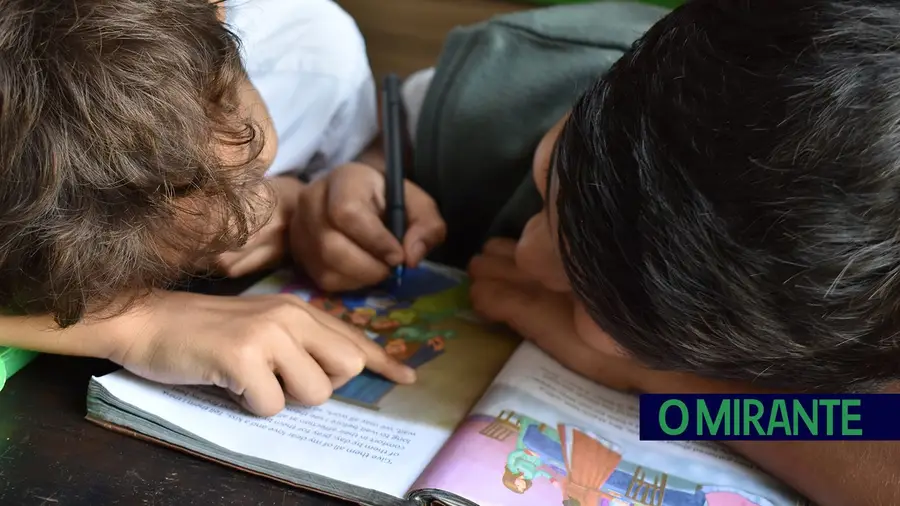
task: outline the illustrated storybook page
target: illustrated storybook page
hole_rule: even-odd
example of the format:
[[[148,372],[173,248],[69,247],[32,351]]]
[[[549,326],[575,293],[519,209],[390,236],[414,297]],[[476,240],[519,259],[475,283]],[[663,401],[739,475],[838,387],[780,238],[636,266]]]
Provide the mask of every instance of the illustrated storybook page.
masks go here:
[[[88,419],[112,429],[147,439],[248,471],[364,504],[386,506],[406,504],[464,506],[806,506],[806,500],[723,447],[711,442],[656,442],[639,440],[639,398],[607,389],[568,370],[529,343],[525,343],[505,329],[481,321],[471,313],[466,277],[458,271],[427,263],[407,271],[402,282],[350,294],[325,294],[291,273],[276,274],[254,285],[245,295],[291,293],[358,328],[391,355],[417,370],[418,382],[400,386],[367,371],[335,391],[333,398],[322,406],[306,407],[291,402],[280,414],[265,419],[247,414],[219,389],[153,384],[123,370],[91,380],[88,393]]]
[[[744,460],[714,443],[639,441],[638,398],[609,390],[564,368],[528,342],[521,346],[454,434],[413,486],[414,490],[449,491],[460,501],[486,506],[780,506],[806,504],[805,500]]]
[[[218,389],[157,385],[123,371],[93,379],[88,401],[90,419],[130,429],[144,435],[247,470],[369,504],[390,503],[390,498],[405,498],[411,486],[474,405],[515,350],[520,340],[508,331],[479,322],[469,311],[467,282],[461,273],[426,263],[405,273],[401,286],[386,286],[356,294],[326,295],[288,273],[273,275],[250,288],[244,295],[288,292],[362,329],[368,337],[385,348],[389,354],[417,370],[419,380],[413,385],[398,385],[367,371],[335,391],[333,399],[321,406],[307,407],[290,403],[282,413],[270,418],[258,418],[242,411]]]
[[[378,288],[336,295],[321,293],[314,285],[287,272],[272,276],[248,290],[245,295],[280,292],[290,292],[315,306],[360,328],[391,355],[417,371],[418,381],[412,386],[400,386],[367,370],[334,392],[334,400],[321,408],[290,408],[295,414],[333,413],[353,425],[334,445],[318,445],[322,459],[312,459],[318,464],[328,456],[333,478],[400,496],[405,495],[416,478],[496,376],[519,344],[519,339],[498,329],[494,334],[470,312],[467,285],[464,274],[435,264],[425,264],[419,268],[406,270],[401,285],[388,281]]]

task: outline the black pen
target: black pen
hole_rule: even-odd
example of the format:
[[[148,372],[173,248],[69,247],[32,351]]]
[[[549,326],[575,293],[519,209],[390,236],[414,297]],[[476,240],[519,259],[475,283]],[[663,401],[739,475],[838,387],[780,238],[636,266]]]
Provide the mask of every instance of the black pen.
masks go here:
[[[404,190],[403,145],[404,139],[402,121],[403,114],[400,90],[400,78],[395,74],[388,74],[383,81],[383,122],[382,129],[386,164],[385,169],[385,221],[388,228],[402,245],[404,240],[406,224],[406,210]],[[402,282],[404,267],[402,263],[394,268],[394,277],[398,287]]]

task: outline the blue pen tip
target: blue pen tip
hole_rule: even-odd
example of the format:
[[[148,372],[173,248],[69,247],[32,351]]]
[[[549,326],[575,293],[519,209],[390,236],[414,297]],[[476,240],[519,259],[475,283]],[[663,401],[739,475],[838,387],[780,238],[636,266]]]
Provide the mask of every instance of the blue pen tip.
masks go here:
[[[402,284],[402,279],[404,272],[404,268],[402,265],[395,267],[394,274],[395,281],[398,287]]]

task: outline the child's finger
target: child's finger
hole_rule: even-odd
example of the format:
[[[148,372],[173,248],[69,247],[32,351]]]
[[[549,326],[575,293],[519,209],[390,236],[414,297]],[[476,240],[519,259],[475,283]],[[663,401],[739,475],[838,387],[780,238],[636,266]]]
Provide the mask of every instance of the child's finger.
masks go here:
[[[292,299],[296,303],[308,308],[309,313],[318,323],[345,338],[346,342],[356,346],[357,352],[361,352],[364,360],[364,364],[357,364],[360,370],[356,374],[361,371],[362,366],[393,381],[404,384],[413,383],[417,377],[414,370],[394,359],[380,346],[366,336],[358,329],[305,303],[300,302],[299,299]],[[328,340],[325,344],[330,344],[335,340]],[[329,354],[335,350],[328,350]],[[337,380],[336,385],[341,384]]]
[[[390,270],[387,264],[372,255],[346,236],[335,230],[330,230],[320,237],[322,244],[321,257],[328,269],[347,279],[356,281],[359,286],[364,286],[377,284],[390,276]]]
[[[564,298],[542,289],[538,285],[516,284],[501,280],[474,280],[470,288],[473,307],[476,311],[492,320],[505,323],[523,337],[540,345],[551,341],[555,344],[575,335],[573,306]]]
[[[557,300],[554,294],[548,294],[538,286],[531,284],[514,283],[507,280],[493,279],[473,279],[470,290],[473,307],[476,311],[491,320],[505,323],[525,337],[533,335],[540,337],[546,334],[553,336],[572,328],[574,333],[574,321],[571,306]]]
[[[242,407],[256,415],[265,417],[273,416],[283,410],[285,403],[284,392],[274,373],[261,365],[253,369],[241,372],[240,379],[234,380],[240,383],[240,386],[233,386],[229,389]]]
[[[241,277],[268,268],[276,266],[284,257],[285,250],[282,244],[267,244],[258,246],[256,249],[238,254],[229,254],[229,257],[221,256],[218,263],[220,270],[229,277],[234,278]]]
[[[472,300],[476,310],[490,312],[526,339],[572,370],[612,388],[623,390],[638,388],[640,381],[640,365],[618,356],[601,352],[586,343],[577,331],[574,306],[566,296],[531,285],[525,287],[496,281],[472,283]]]
[[[331,381],[319,362],[313,357],[297,346],[285,346],[277,353],[273,355],[272,359],[283,384],[283,391],[289,396],[304,405],[310,406],[319,405],[327,401],[333,392]]]
[[[329,202],[329,218],[333,226],[368,253],[390,265],[398,265],[404,261],[404,251],[399,241],[384,224],[380,212],[370,200],[361,199],[348,202]]]
[[[354,342],[363,353],[366,358],[366,369],[381,375],[390,380],[402,384],[413,384],[416,380],[416,374],[415,370],[396,360],[388,354],[383,348],[364,336],[358,335],[354,337]]]
[[[304,348],[310,354],[329,377],[334,388],[338,387],[362,372],[365,366],[366,358],[354,342],[346,338],[350,334],[341,329],[325,325],[317,335],[312,335],[306,330],[304,336],[300,336]],[[323,321],[325,316],[331,315],[323,315]]]
[[[470,262],[468,268],[468,272],[471,278],[477,280],[503,280],[515,283],[535,283],[536,281],[530,276],[518,268],[511,257],[505,257],[489,255],[476,255]]]
[[[490,255],[502,257],[514,260],[517,246],[517,242],[515,240],[507,238],[490,238],[485,244],[483,248],[483,253],[486,255]]]
[[[405,263],[409,266],[414,266],[423,260],[430,250],[441,244],[445,240],[447,231],[446,225],[434,200],[418,187],[408,182],[405,187],[407,212],[408,229],[404,237],[403,246],[406,256]]]
[[[571,369],[615,388],[631,388],[634,375],[621,365],[624,361],[617,357],[605,355],[590,347],[579,337],[575,326],[573,305],[565,296],[545,290],[533,285],[523,286],[492,280],[472,282],[471,293],[473,306],[479,313],[492,320],[502,322]]]
[[[424,260],[430,251],[442,242],[445,234],[443,225],[437,225],[433,223],[418,223],[412,225],[404,238],[404,243],[403,247],[405,254],[405,266],[414,267]]]

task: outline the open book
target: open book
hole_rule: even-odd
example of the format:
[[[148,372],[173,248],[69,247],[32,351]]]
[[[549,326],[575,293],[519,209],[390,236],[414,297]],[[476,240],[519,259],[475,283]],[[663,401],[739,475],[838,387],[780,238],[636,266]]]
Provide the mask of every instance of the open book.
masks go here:
[[[419,382],[401,387],[367,372],[337,390],[333,399],[321,407],[288,406],[281,414],[265,419],[246,414],[218,389],[158,385],[121,371],[91,380],[88,395],[88,419],[103,426],[297,486],[370,505],[428,504],[496,506],[603,506],[626,505],[671,506],[780,506],[806,504],[803,499],[748,463],[713,443],[641,442],[638,438],[638,403],[635,397],[612,391],[574,374],[528,343],[499,328],[479,322],[469,311],[465,277],[459,273],[431,264],[407,272],[402,287],[336,296],[323,294],[283,274],[265,279],[245,293],[291,292],[361,328],[396,357],[419,370]]]

